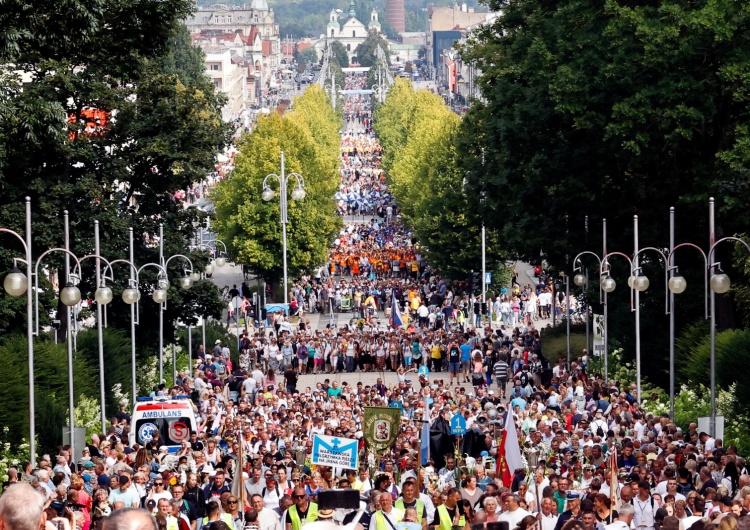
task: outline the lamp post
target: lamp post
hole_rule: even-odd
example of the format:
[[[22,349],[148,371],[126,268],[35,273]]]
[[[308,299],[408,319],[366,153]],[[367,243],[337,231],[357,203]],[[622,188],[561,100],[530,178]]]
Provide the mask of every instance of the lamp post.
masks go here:
[[[750,254],[750,245],[742,239],[735,237],[725,237],[716,241],[715,230],[715,203],[714,198],[709,198],[709,250],[707,254],[703,252],[701,248],[691,243],[684,243],[674,246],[669,256],[672,261],[674,252],[683,247],[692,247],[699,251],[704,259],[705,268],[704,289],[706,305],[705,310],[710,318],[710,398],[711,402],[710,423],[710,436],[716,437],[716,353],[715,349],[716,335],[716,313],[715,294],[726,294],[731,289],[731,282],[729,278],[721,269],[721,263],[715,260],[715,251],[719,244],[726,242],[741,243]],[[669,281],[669,288],[672,293],[677,294],[684,292],[687,286],[685,279],[677,273],[677,267],[671,261],[672,275]],[[670,226],[671,232],[669,240],[673,240],[673,222]]]
[[[65,256],[65,273],[66,285],[60,289],[59,297],[61,302],[66,306],[67,344],[68,360],[69,395],[70,444],[75,452],[74,419],[73,345],[71,327],[71,307],[80,302],[81,297],[80,290],[71,282],[70,265],[71,256],[80,267],[79,259],[69,250],[69,231],[68,212],[64,210],[64,248],[53,248],[42,253],[35,262],[32,276],[34,281],[34,313],[35,319],[33,331],[34,336],[39,334],[39,304],[38,295],[39,291],[38,280],[40,262],[49,254],[55,252],[63,252]],[[27,231],[30,232],[30,221],[27,221]],[[6,291],[11,293],[6,286]],[[32,452],[32,459],[35,457]]]
[[[603,350],[602,355],[604,359],[604,382],[608,384],[608,321],[607,292],[603,289],[604,283],[604,278],[600,276],[599,289],[599,302],[602,304],[604,313],[603,318]],[[585,274],[582,273],[582,265],[581,258],[585,255],[591,256],[596,259],[600,275],[602,270],[602,258],[594,252],[589,251],[585,251],[578,254],[573,260],[574,272],[573,282],[580,287],[584,287],[585,292],[588,293],[589,281],[588,269],[585,270]],[[607,256],[607,237],[606,218],[602,220],[603,237],[603,248],[602,255]],[[586,300],[587,308],[587,349],[589,344],[588,333],[588,300]]]
[[[278,181],[280,187],[279,191],[280,201],[280,221],[282,225],[283,243],[283,275],[284,297],[284,304],[288,305],[288,295],[287,282],[288,278],[287,263],[287,243],[288,201],[287,192],[289,180],[293,177],[296,181],[297,185],[291,193],[291,198],[296,201],[300,201],[304,199],[306,194],[304,187],[305,187],[304,178],[298,173],[285,174],[285,156],[283,150],[281,153],[281,175],[274,174],[270,174],[265,177],[263,184],[262,199],[267,202],[271,200],[275,197],[275,192],[269,187],[269,179],[274,179]]]
[[[167,273],[169,262],[175,259],[181,259],[187,262],[189,269],[184,269],[184,275],[180,280],[180,287],[183,289],[188,289],[192,287],[193,283],[192,276],[194,272],[192,261],[187,257],[181,254],[175,254],[166,259],[164,257],[164,237],[163,224],[159,225],[159,262],[164,272],[164,277],[157,280],[157,288],[153,291],[152,296],[153,300],[160,305],[159,316],[159,381],[160,385],[164,381],[163,376],[163,315],[166,308],[167,296],[167,290],[170,284]]]
[[[31,249],[32,245],[31,230],[31,212],[30,197],[25,197],[25,232],[24,236],[15,231],[0,227],[0,233],[9,233],[19,240],[24,250],[24,261],[26,265],[26,275],[20,272],[15,263],[11,273],[4,278],[4,289],[10,295],[16,297],[26,294],[27,340],[29,381],[28,379],[29,397],[29,430],[30,460],[33,466],[36,461],[35,416],[35,394],[33,326],[32,320],[33,304],[32,292],[28,287],[28,282],[32,275],[32,262]]]

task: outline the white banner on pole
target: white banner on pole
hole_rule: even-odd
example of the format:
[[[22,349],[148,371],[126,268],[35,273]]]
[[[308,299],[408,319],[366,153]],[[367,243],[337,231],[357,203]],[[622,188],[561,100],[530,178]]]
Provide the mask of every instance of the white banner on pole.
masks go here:
[[[593,314],[593,330],[594,334],[593,341],[593,355],[599,357],[604,355],[605,348],[604,343],[604,316],[599,314]]]
[[[312,464],[351,469],[358,469],[358,440],[320,435],[316,434],[313,440]]]

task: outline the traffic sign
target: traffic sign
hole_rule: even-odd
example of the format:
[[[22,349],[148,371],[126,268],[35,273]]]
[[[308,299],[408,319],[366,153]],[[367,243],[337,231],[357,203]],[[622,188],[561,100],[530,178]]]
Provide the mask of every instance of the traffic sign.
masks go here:
[[[177,442],[181,442],[188,439],[190,434],[190,430],[187,424],[180,421],[172,423],[169,427],[169,436],[173,441]]]
[[[456,435],[465,435],[467,430],[466,427],[466,420],[462,415],[457,413],[450,419],[451,434]]]

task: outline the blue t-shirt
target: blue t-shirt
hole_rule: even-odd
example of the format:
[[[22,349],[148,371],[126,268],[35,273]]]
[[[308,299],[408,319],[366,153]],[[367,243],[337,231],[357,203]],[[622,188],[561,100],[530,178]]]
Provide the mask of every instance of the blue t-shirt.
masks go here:
[[[471,359],[471,346],[468,344],[463,344],[460,346],[461,354],[461,361],[470,361]]]
[[[521,411],[524,411],[527,405],[527,401],[522,397],[518,397],[514,398],[511,402],[511,406],[515,409],[515,406],[519,406]]]

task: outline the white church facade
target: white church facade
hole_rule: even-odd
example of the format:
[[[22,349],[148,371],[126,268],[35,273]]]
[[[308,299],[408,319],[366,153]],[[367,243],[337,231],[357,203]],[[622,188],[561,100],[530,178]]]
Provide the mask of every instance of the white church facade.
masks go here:
[[[313,49],[317,52],[319,58],[325,53],[325,49],[329,42],[339,41],[348,52],[350,63],[355,54],[357,48],[367,37],[370,30],[380,33],[381,29],[377,11],[373,9],[370,15],[370,19],[367,25],[363,23],[357,18],[353,0],[350,3],[348,15],[342,25],[340,21],[340,13],[333,9],[330,14],[328,23],[326,29],[326,34],[321,36],[313,45]]]

